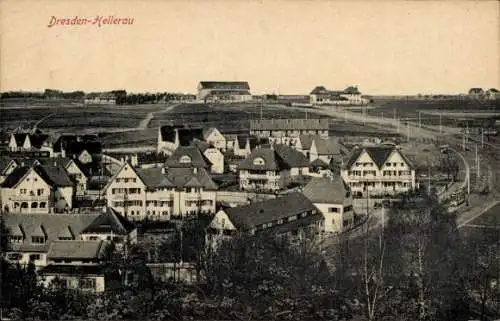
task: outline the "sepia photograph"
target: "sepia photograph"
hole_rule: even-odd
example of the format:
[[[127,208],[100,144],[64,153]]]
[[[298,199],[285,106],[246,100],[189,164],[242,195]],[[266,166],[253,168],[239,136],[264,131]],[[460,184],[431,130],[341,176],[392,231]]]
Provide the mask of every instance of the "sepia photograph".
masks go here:
[[[290,321],[500,321],[500,1],[478,1],[210,0],[43,0],[0,0],[0,320]]]

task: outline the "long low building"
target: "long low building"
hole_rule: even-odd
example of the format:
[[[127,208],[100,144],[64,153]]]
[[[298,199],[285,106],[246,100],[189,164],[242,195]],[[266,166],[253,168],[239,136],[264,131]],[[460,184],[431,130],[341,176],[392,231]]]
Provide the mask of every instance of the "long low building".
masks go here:
[[[218,102],[222,103],[229,102],[239,102],[250,101],[252,100],[252,96],[250,92],[250,87],[248,82],[231,81],[201,81],[198,86],[198,91],[197,100],[205,102]]]
[[[270,144],[276,143],[277,144],[290,144],[295,145],[300,135],[317,135],[323,138],[327,138],[329,134],[329,130],[330,120],[326,118],[322,119],[272,119],[250,120],[250,134],[259,138],[269,139]]]

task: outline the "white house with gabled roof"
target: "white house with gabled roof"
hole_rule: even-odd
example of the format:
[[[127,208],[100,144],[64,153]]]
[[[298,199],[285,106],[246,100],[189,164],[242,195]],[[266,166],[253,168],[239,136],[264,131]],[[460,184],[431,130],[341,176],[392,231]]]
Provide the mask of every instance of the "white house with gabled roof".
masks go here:
[[[341,170],[341,175],[344,180],[350,187],[353,193],[358,196],[373,195],[394,195],[400,193],[408,192],[416,188],[415,171],[413,164],[398,148],[390,146],[377,146],[375,147],[358,147],[353,150],[349,159]]]

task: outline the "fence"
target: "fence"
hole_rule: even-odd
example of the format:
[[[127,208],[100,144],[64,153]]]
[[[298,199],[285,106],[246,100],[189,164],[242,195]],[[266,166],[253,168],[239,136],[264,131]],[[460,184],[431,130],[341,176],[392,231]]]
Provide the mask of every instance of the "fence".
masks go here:
[[[194,264],[190,263],[148,263],[147,265],[150,269],[152,274],[155,279],[163,281],[172,280],[176,282],[182,282],[192,284],[197,281],[197,273]]]

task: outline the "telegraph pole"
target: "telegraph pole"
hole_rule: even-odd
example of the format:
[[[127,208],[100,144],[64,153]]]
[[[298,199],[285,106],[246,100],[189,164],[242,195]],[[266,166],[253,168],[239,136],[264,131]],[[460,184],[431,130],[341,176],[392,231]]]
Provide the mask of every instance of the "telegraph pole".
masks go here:
[[[442,131],[442,114],[438,115],[440,116],[439,119],[439,132],[441,135]]]
[[[408,120],[407,122],[407,137],[409,143],[410,140],[410,125]]]
[[[478,151],[478,147],[476,143],[475,145],[475,153],[476,167],[477,177],[479,180],[480,176],[480,163]]]
[[[484,128],[481,128],[481,148],[484,148]]]
[[[419,124],[419,128],[421,128],[421,114],[420,110],[418,114]]]
[[[400,120],[401,119],[397,118],[397,132],[399,135],[400,131]]]

